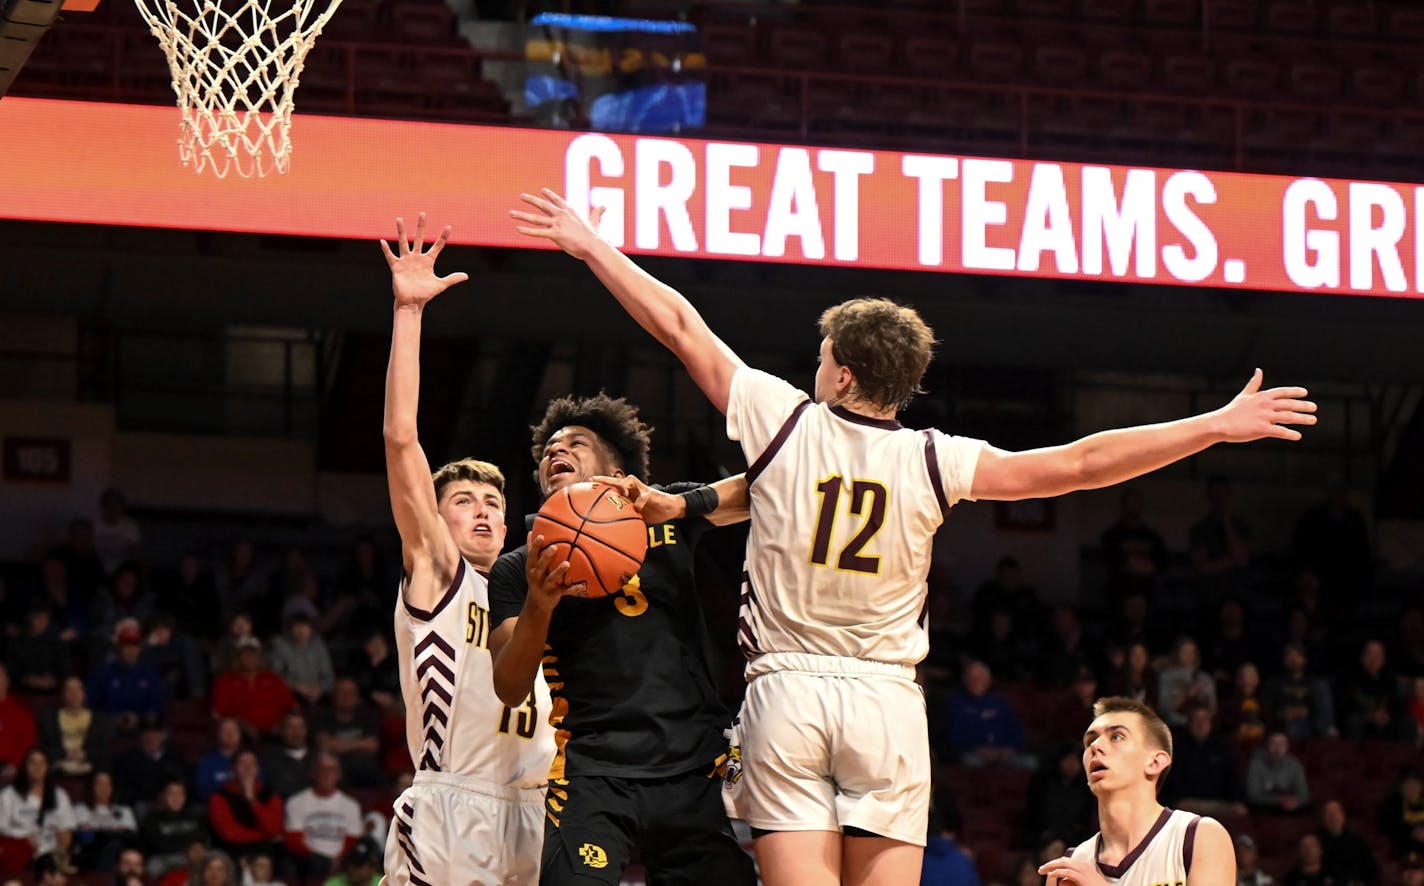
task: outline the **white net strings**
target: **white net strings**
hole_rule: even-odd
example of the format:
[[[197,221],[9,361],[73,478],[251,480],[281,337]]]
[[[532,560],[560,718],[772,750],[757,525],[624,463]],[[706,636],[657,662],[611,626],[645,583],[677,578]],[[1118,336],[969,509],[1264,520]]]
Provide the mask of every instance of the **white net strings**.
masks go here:
[[[307,54],[341,0],[332,0],[320,13],[314,10],[328,0],[136,0],[137,6],[164,51],[171,73],[181,115],[179,143],[180,159],[199,173],[209,167],[220,179],[233,170],[243,177],[264,177],[274,171],[285,174],[290,167],[290,132],[294,95]]]

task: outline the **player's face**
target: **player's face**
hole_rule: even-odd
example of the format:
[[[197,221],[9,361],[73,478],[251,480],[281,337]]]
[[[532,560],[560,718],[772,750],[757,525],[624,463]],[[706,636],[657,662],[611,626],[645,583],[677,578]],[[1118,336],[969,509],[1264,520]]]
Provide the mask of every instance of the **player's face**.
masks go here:
[[[504,499],[498,489],[491,484],[466,480],[451,482],[444,490],[439,510],[462,555],[481,568],[488,568],[503,550],[506,533]]]
[[[819,364],[815,378],[814,395],[817,402],[835,403],[843,397],[849,388],[852,378],[850,370],[835,359],[831,340],[827,335],[822,341],[819,353]]]
[[[1164,751],[1148,745],[1145,727],[1138,715],[1130,712],[1114,712],[1097,717],[1084,735],[1083,767],[1086,772],[1090,789],[1097,795],[1133,787],[1146,783],[1148,774],[1158,774],[1167,758]]]
[[[545,497],[568,485],[589,480],[595,476],[622,476],[623,472],[615,466],[602,439],[588,428],[571,424],[556,431],[547,440],[538,468],[539,485]]]

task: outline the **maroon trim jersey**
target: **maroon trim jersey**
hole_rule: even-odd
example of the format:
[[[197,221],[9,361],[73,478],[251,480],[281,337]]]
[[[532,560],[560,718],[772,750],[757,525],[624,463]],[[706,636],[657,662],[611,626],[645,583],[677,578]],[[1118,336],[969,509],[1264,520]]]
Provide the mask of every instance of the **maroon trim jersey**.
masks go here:
[[[927,655],[928,639],[924,613],[933,537],[950,507],[969,496],[983,441],[903,428],[898,422],[872,419],[837,406],[815,404],[795,386],[764,372],[742,367],[733,378],[727,414],[728,436],[741,443],[749,465],[751,520],[738,640],[748,657],[777,651],[847,657],[913,666]]]

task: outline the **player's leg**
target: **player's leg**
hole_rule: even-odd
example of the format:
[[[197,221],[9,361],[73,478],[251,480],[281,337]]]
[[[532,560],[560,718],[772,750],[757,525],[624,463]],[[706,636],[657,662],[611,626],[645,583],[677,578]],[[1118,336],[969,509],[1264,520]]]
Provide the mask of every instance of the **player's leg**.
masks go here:
[[[845,833],[841,844],[843,882],[849,886],[888,886],[919,881],[928,822],[931,778],[924,696],[920,688],[909,679],[864,675],[837,681],[841,715],[837,725],[840,735],[832,761],[832,773],[837,785],[837,815]]]
[[[763,833],[755,838],[754,845],[758,867],[763,883],[767,886],[839,886],[842,882],[842,854],[840,833],[832,831],[775,831]]]
[[[830,777],[832,712],[827,703],[834,676],[775,670],[757,677],[749,683],[737,732],[740,743],[741,774],[728,773],[728,791],[734,795],[734,806],[758,835],[754,843],[760,873],[766,886],[833,886],[840,883],[840,825],[836,816],[836,789]]]
[[[882,837],[851,835],[847,834],[841,842],[843,882],[852,886],[893,886],[920,883],[924,847]]]
[[[650,886],[699,886],[704,883],[719,886],[756,886],[756,874],[751,858],[738,841],[727,817],[722,798],[723,780],[712,766],[713,771],[692,773],[683,777],[646,782],[640,789],[640,829],[639,846]]]
[[[544,793],[538,789],[516,790],[517,798],[510,803],[506,819],[503,846],[502,871],[504,882],[529,886],[538,883],[542,856],[546,818]]]
[[[617,886],[631,857],[636,829],[636,809],[627,782],[621,779],[586,776],[550,782],[546,796],[544,840],[539,882],[543,886],[587,886],[594,882]]]

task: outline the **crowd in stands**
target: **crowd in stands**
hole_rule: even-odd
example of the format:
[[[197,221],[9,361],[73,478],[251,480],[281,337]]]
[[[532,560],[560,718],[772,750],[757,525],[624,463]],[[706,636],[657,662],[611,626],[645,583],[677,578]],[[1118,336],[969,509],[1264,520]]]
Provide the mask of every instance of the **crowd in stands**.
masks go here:
[[[1424,721],[1424,608],[1377,586],[1367,523],[1337,484],[1323,503],[1298,517],[1289,551],[1257,551],[1251,522],[1234,510],[1227,480],[1209,480],[1205,514],[1182,540],[1157,533],[1141,494],[1125,491],[1120,515],[1085,559],[1100,567],[1101,604],[1047,606],[1032,585],[1033,566],[1005,556],[977,592],[961,594],[939,569],[931,576],[932,651],[923,668],[937,773],[924,883],[1039,883],[1035,867],[1096,831],[1096,808],[1081,767],[1081,736],[1096,698],[1110,693],[1131,696],[1155,706],[1174,729],[1175,761],[1161,791],[1165,803],[1221,819],[1236,838],[1242,883],[1424,883],[1424,768],[1418,768]],[[0,570],[4,665],[0,670],[0,878],[27,882],[317,884],[341,886],[378,879],[385,810],[409,776],[397,666],[389,633],[396,581],[371,538],[355,541],[345,564],[322,575],[298,546],[275,558],[246,539],[233,539],[215,565],[195,551],[168,565],[144,560],[142,532],[116,493],[107,493],[97,518],[74,520],[67,538],[38,561]]]

